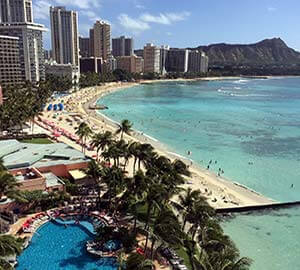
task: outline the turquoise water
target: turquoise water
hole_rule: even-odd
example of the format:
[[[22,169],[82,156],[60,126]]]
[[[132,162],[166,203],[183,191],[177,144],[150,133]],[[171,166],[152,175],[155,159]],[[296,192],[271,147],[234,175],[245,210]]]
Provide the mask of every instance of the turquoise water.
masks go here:
[[[18,259],[19,264],[18,265],[17,270],[57,270],[61,269],[72,270],[116,270],[117,268],[115,259],[105,258],[107,259],[100,259],[92,257],[88,254],[87,254],[85,246],[86,241],[91,240],[89,234],[79,226],[70,226],[66,227],[49,222],[41,227],[32,239],[31,243]]]
[[[138,86],[103,97],[100,102],[110,108],[102,113],[115,120],[119,121],[126,118],[133,122],[135,128],[159,140],[167,146],[170,151],[188,157],[187,152],[192,151],[190,158],[205,168],[210,160],[218,162],[210,168],[217,174],[218,168],[222,168],[226,178],[239,182],[267,196],[280,201],[300,200],[300,78],[277,78],[266,80],[252,80],[242,79],[206,82],[172,82]],[[297,218],[298,209],[291,209],[277,212],[264,215],[238,216],[230,222],[225,224],[225,229],[237,243],[243,255],[250,254],[255,261],[252,270],[268,269],[273,270],[282,269],[279,265],[288,258],[289,266],[285,269],[296,270],[300,269],[298,259],[300,250],[296,239],[300,239],[300,234],[296,227],[299,222]],[[251,224],[257,224],[261,231],[266,227],[270,227],[274,232],[263,238],[258,234],[258,230]],[[295,237],[288,238],[286,227],[289,233]],[[284,248],[288,255],[281,252]]]

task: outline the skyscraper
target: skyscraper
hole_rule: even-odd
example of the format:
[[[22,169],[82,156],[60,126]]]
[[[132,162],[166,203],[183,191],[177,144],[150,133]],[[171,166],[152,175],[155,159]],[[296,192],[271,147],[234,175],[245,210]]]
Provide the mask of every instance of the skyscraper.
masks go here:
[[[145,46],[144,47],[144,72],[147,73],[147,72],[152,73],[160,73],[160,48],[149,43]]]
[[[0,23],[16,23],[18,22],[33,23],[32,1],[33,0],[1,0],[0,3]]]
[[[169,72],[187,72],[188,70],[188,50],[186,49],[175,49],[171,48],[168,53],[166,61],[166,71]]]
[[[79,42],[80,56],[83,57],[89,57],[90,55],[90,38],[79,37]]]
[[[37,82],[45,78],[44,54],[43,47],[43,38],[42,33],[46,30],[43,25],[33,23],[32,8],[32,0],[0,0],[0,35],[3,35],[13,37],[17,37],[19,41],[19,60],[21,71],[22,81],[27,80],[33,82]]]
[[[166,63],[168,54],[170,47],[166,45],[167,46],[161,46],[160,51],[160,73],[163,75],[167,74],[166,73]]]
[[[19,84],[22,80],[20,62],[19,42],[19,38],[15,37],[5,36],[1,36],[0,34],[0,85],[10,85]]]
[[[133,54],[133,50],[134,42],[132,38],[127,38],[124,36],[120,36],[122,37],[112,39],[112,53],[114,57],[123,56],[130,56]]]
[[[110,40],[111,35],[110,24],[107,23],[103,21],[96,21],[96,22],[93,27],[90,31],[90,44],[91,56],[96,57],[100,57],[105,61],[110,59],[111,53],[111,38]]]
[[[78,13],[74,11],[69,11],[64,8],[66,7],[50,7],[51,36],[52,48],[53,59],[59,64],[71,64],[75,66],[79,66],[79,49],[78,26]]]

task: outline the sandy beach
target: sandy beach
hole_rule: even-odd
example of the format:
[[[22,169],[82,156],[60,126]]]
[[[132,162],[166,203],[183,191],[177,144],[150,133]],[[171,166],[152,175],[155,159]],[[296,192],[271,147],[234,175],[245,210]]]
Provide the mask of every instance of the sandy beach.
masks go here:
[[[269,204],[275,202],[256,192],[218,176],[211,172],[195,164],[191,165],[191,161],[174,153],[169,152],[167,147],[158,141],[151,137],[134,130],[130,136],[126,135],[123,138],[128,141],[138,141],[142,143],[150,143],[160,155],[164,155],[172,160],[177,159],[181,159],[189,165],[192,176],[186,181],[185,188],[200,189],[203,195],[207,197],[209,203],[215,208],[222,208],[240,206],[246,206],[262,204]],[[53,121],[56,125],[74,134],[78,123],[72,120],[70,116],[74,115],[89,124],[94,133],[101,132],[108,130],[114,133],[117,128],[117,123],[111,120],[105,116],[95,111],[90,109],[90,106],[94,106],[96,101],[100,98],[115,91],[119,91],[131,87],[138,85],[138,83],[109,83],[102,86],[86,88],[65,97],[59,98],[59,102],[63,100],[67,112],[61,113],[54,118],[52,116],[58,112],[44,112],[42,118]],[[81,146],[61,135],[58,140],[66,143],[81,151]],[[127,171],[131,174],[133,166],[132,160],[128,165]],[[91,157],[95,157],[95,151],[87,151],[86,154]],[[201,78],[196,80],[218,80],[222,78]],[[154,83],[157,81],[143,81],[142,83]],[[182,81],[181,79],[172,81]]]

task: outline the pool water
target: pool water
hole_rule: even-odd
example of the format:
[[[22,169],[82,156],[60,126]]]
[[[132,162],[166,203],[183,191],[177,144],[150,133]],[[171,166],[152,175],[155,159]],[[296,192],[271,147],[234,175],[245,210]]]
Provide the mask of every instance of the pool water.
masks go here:
[[[113,258],[100,258],[91,257],[86,251],[85,245],[87,240],[92,240],[88,233],[79,226],[70,226],[66,227],[49,222],[39,229],[32,239],[31,243],[18,258],[18,263],[17,270],[57,270],[61,269],[70,270],[117,270],[117,261]]]

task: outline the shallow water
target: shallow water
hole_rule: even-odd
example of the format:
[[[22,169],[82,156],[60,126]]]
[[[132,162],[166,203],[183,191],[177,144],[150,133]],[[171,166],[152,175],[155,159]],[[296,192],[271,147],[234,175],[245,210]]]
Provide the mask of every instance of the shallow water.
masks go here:
[[[127,118],[134,123],[134,128],[141,131],[163,142],[169,150],[188,157],[187,152],[192,151],[191,158],[205,169],[211,159],[213,162],[210,169],[217,173],[219,168],[224,169],[224,177],[245,185],[267,196],[280,201],[287,201],[300,200],[300,78],[278,78],[268,80],[250,80],[242,79],[206,82],[172,82],[138,86],[103,97],[99,103],[109,106],[109,110],[101,111],[107,116],[117,121]],[[300,234],[296,229],[296,224],[300,224],[294,213],[299,213],[299,208],[290,210],[284,210],[288,215],[283,215],[279,224],[287,224],[290,235],[295,235],[288,240],[286,247],[295,247],[287,250],[288,256],[282,253],[278,242],[287,230],[277,223],[277,217],[273,215],[253,216],[239,216],[225,225],[225,230],[235,239],[243,254],[251,255],[256,262],[273,262],[269,265],[255,263],[251,269],[257,270],[264,269],[276,270],[282,269],[279,265],[284,262],[283,255],[291,262],[288,269],[293,270],[298,270],[296,259],[300,250],[296,243],[296,238],[300,239]],[[269,226],[280,233],[271,233],[268,237],[260,238],[251,222]],[[277,254],[271,259],[263,256],[264,253]],[[261,248],[261,252],[256,253],[257,247]],[[261,244],[263,238],[265,244]]]

